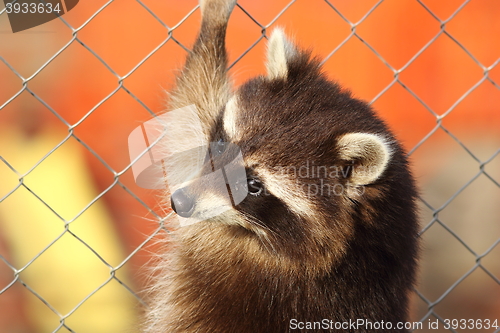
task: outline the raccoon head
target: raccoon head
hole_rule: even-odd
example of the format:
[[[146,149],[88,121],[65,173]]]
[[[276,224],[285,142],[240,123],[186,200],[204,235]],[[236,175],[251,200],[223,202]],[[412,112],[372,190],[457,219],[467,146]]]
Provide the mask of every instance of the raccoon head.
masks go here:
[[[310,57],[309,53],[299,49],[286,38],[282,30],[275,29],[268,43],[267,75],[252,79],[236,90],[219,114],[208,134],[210,149],[199,177],[171,194],[171,207],[183,218],[201,222],[185,227],[199,233],[223,230],[228,236],[246,239],[267,261],[288,262],[293,269],[301,269],[309,265],[315,269],[329,268],[344,255],[358,223],[376,224],[381,212],[374,207],[387,199],[392,189],[389,175],[404,173],[404,158],[399,147],[386,127],[367,104],[353,97],[323,75],[318,60]]]

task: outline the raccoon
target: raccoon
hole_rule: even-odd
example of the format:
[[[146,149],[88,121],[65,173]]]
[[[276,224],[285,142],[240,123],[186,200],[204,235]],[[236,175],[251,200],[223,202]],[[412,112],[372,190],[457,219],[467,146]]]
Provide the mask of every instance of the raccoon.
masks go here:
[[[268,42],[267,75],[254,78],[233,91],[227,72],[225,41],[227,23],[236,0],[201,0],[200,7],[202,15],[201,30],[170,95],[169,109],[173,110],[191,105],[196,107],[206,141],[214,143],[200,174],[207,174],[236,160],[245,176],[229,187],[228,175],[217,176],[210,181],[194,181],[170,194],[171,207],[180,217],[200,221],[175,230],[157,271],[151,303],[145,322],[144,332],[287,332],[308,330],[354,332],[408,332],[404,325],[408,315],[408,299],[415,280],[418,249],[417,235],[416,190],[403,149],[383,121],[378,118],[370,106],[326,78],[317,59],[298,47],[279,28],[274,30]],[[221,194],[224,189],[232,193],[232,198]],[[237,193],[244,194],[238,202],[233,199]],[[215,185],[220,180],[225,186]]]

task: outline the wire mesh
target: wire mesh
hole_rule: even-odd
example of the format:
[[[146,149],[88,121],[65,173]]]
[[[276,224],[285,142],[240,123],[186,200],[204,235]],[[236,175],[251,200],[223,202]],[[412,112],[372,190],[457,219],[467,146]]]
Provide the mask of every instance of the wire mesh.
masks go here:
[[[154,21],[160,24],[167,36],[123,76],[118,73],[81,35],[90,24],[114,1],[110,0],[88,16],[87,20],[79,26],[73,26],[66,21],[64,16],[59,17],[71,34],[66,43],[43,64],[27,76],[22,74],[5,58],[0,56],[0,60],[22,83],[22,88],[5,101],[1,101],[0,112],[23,93],[27,92],[57,118],[67,129],[67,135],[25,172],[21,172],[5,158],[0,155],[0,161],[18,180],[17,184],[0,197],[0,205],[6,205],[10,196],[23,189],[27,191],[61,221],[59,234],[36,255],[21,267],[0,253],[0,258],[10,270],[10,282],[0,290],[0,297],[16,284],[20,284],[42,302],[58,317],[59,323],[53,332],[62,331],[63,328],[70,332],[75,332],[67,320],[77,311],[95,294],[113,281],[119,284],[139,302],[146,306],[144,301],[134,289],[117,276],[117,272],[135,255],[163,230],[165,217],[160,215],[121,181],[122,176],[130,169],[133,162],[121,169],[114,168],[74,131],[89,119],[105,103],[120,92],[126,93],[153,117],[156,113],[131,90],[123,82],[148,61],[167,44],[175,43],[187,52],[189,48],[176,37],[176,33],[191,16],[199,10],[197,5],[173,26],[167,25],[145,1],[136,0],[144,12]],[[440,225],[468,251],[474,258],[471,268],[446,289],[435,301],[430,299],[423,293],[416,289],[417,296],[426,304],[427,312],[419,321],[424,322],[433,317],[444,323],[444,319],[436,308],[458,285],[477,270],[481,270],[489,276],[494,283],[500,286],[500,277],[482,264],[482,259],[492,252],[500,242],[500,237],[482,253],[476,252],[455,230],[440,219],[440,213],[447,209],[453,201],[481,176],[485,176],[495,187],[500,188],[499,181],[484,168],[500,154],[500,148],[486,159],[479,157],[448,128],[444,125],[443,120],[453,112],[459,104],[485,82],[489,82],[499,91],[500,86],[489,74],[499,64],[500,57],[490,65],[482,63],[460,40],[447,30],[447,26],[466,6],[470,0],[459,3],[453,13],[443,20],[426,5],[426,1],[415,0],[440,26],[439,31],[402,66],[393,66],[378,50],[359,34],[358,29],[385,0],[378,1],[356,22],[351,22],[333,2],[325,1],[331,11],[330,15],[337,16],[350,27],[350,33],[322,60],[324,64],[351,40],[357,40],[367,47],[392,74],[393,78],[370,102],[374,103],[392,87],[398,85],[412,96],[429,114],[435,121],[433,128],[409,151],[409,155],[414,154],[436,132],[442,130],[464,150],[477,164],[477,173],[444,202],[441,206],[434,206],[421,197],[422,204],[431,212],[432,217],[431,221],[422,221],[421,237],[434,225]],[[89,202],[75,215],[70,218],[65,218],[25,182],[26,177],[35,172],[40,165],[68,141],[73,139],[77,141],[101,163],[113,176],[113,182]],[[62,116],[31,87],[31,82],[60,55],[68,51],[75,42],[82,46],[116,78],[116,85],[112,91],[84,114],[77,122],[70,123]],[[109,277],[85,297],[69,311],[62,313],[20,277],[22,273],[37,261],[37,259],[63,238],[71,236],[93,253],[109,272]],[[142,243],[125,257],[119,264],[111,264],[83,238],[72,231],[70,226],[106,194],[115,187],[120,187],[141,204],[158,224],[156,230],[149,235],[145,235]],[[425,52],[439,38],[444,36],[463,50],[483,74],[479,79],[442,114],[429,105],[401,79],[401,74]],[[248,54],[262,40],[268,37],[268,31],[275,23],[297,1],[293,0],[286,4],[278,14],[266,24],[250,14],[243,5],[237,5],[260,32],[258,38],[239,56],[230,64],[231,68]],[[2,9],[0,15],[6,15],[6,9]],[[450,328],[452,332],[458,331]]]

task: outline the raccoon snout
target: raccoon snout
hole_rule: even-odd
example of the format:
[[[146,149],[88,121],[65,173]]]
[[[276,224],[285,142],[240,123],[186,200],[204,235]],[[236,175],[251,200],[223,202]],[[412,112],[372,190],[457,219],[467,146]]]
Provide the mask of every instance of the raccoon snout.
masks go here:
[[[171,196],[171,206],[174,211],[180,216],[186,218],[191,216],[193,212],[194,208],[195,198],[191,197],[182,189],[177,189]]]

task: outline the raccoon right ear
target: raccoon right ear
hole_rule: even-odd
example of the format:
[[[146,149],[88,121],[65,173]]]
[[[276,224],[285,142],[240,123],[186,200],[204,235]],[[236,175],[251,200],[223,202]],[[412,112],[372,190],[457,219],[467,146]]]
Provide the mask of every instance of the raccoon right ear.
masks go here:
[[[288,65],[289,61],[298,55],[298,51],[294,44],[287,38],[282,28],[275,28],[272,33],[268,41],[267,56],[267,61],[266,65],[267,71],[267,77],[270,79],[286,78],[288,74]]]
[[[383,137],[379,135],[367,133],[349,133],[341,137],[337,143],[341,159],[353,163],[353,168],[350,177],[350,181],[355,185],[366,185],[372,183],[378,179],[386,169],[391,156],[391,148],[387,140]]]

